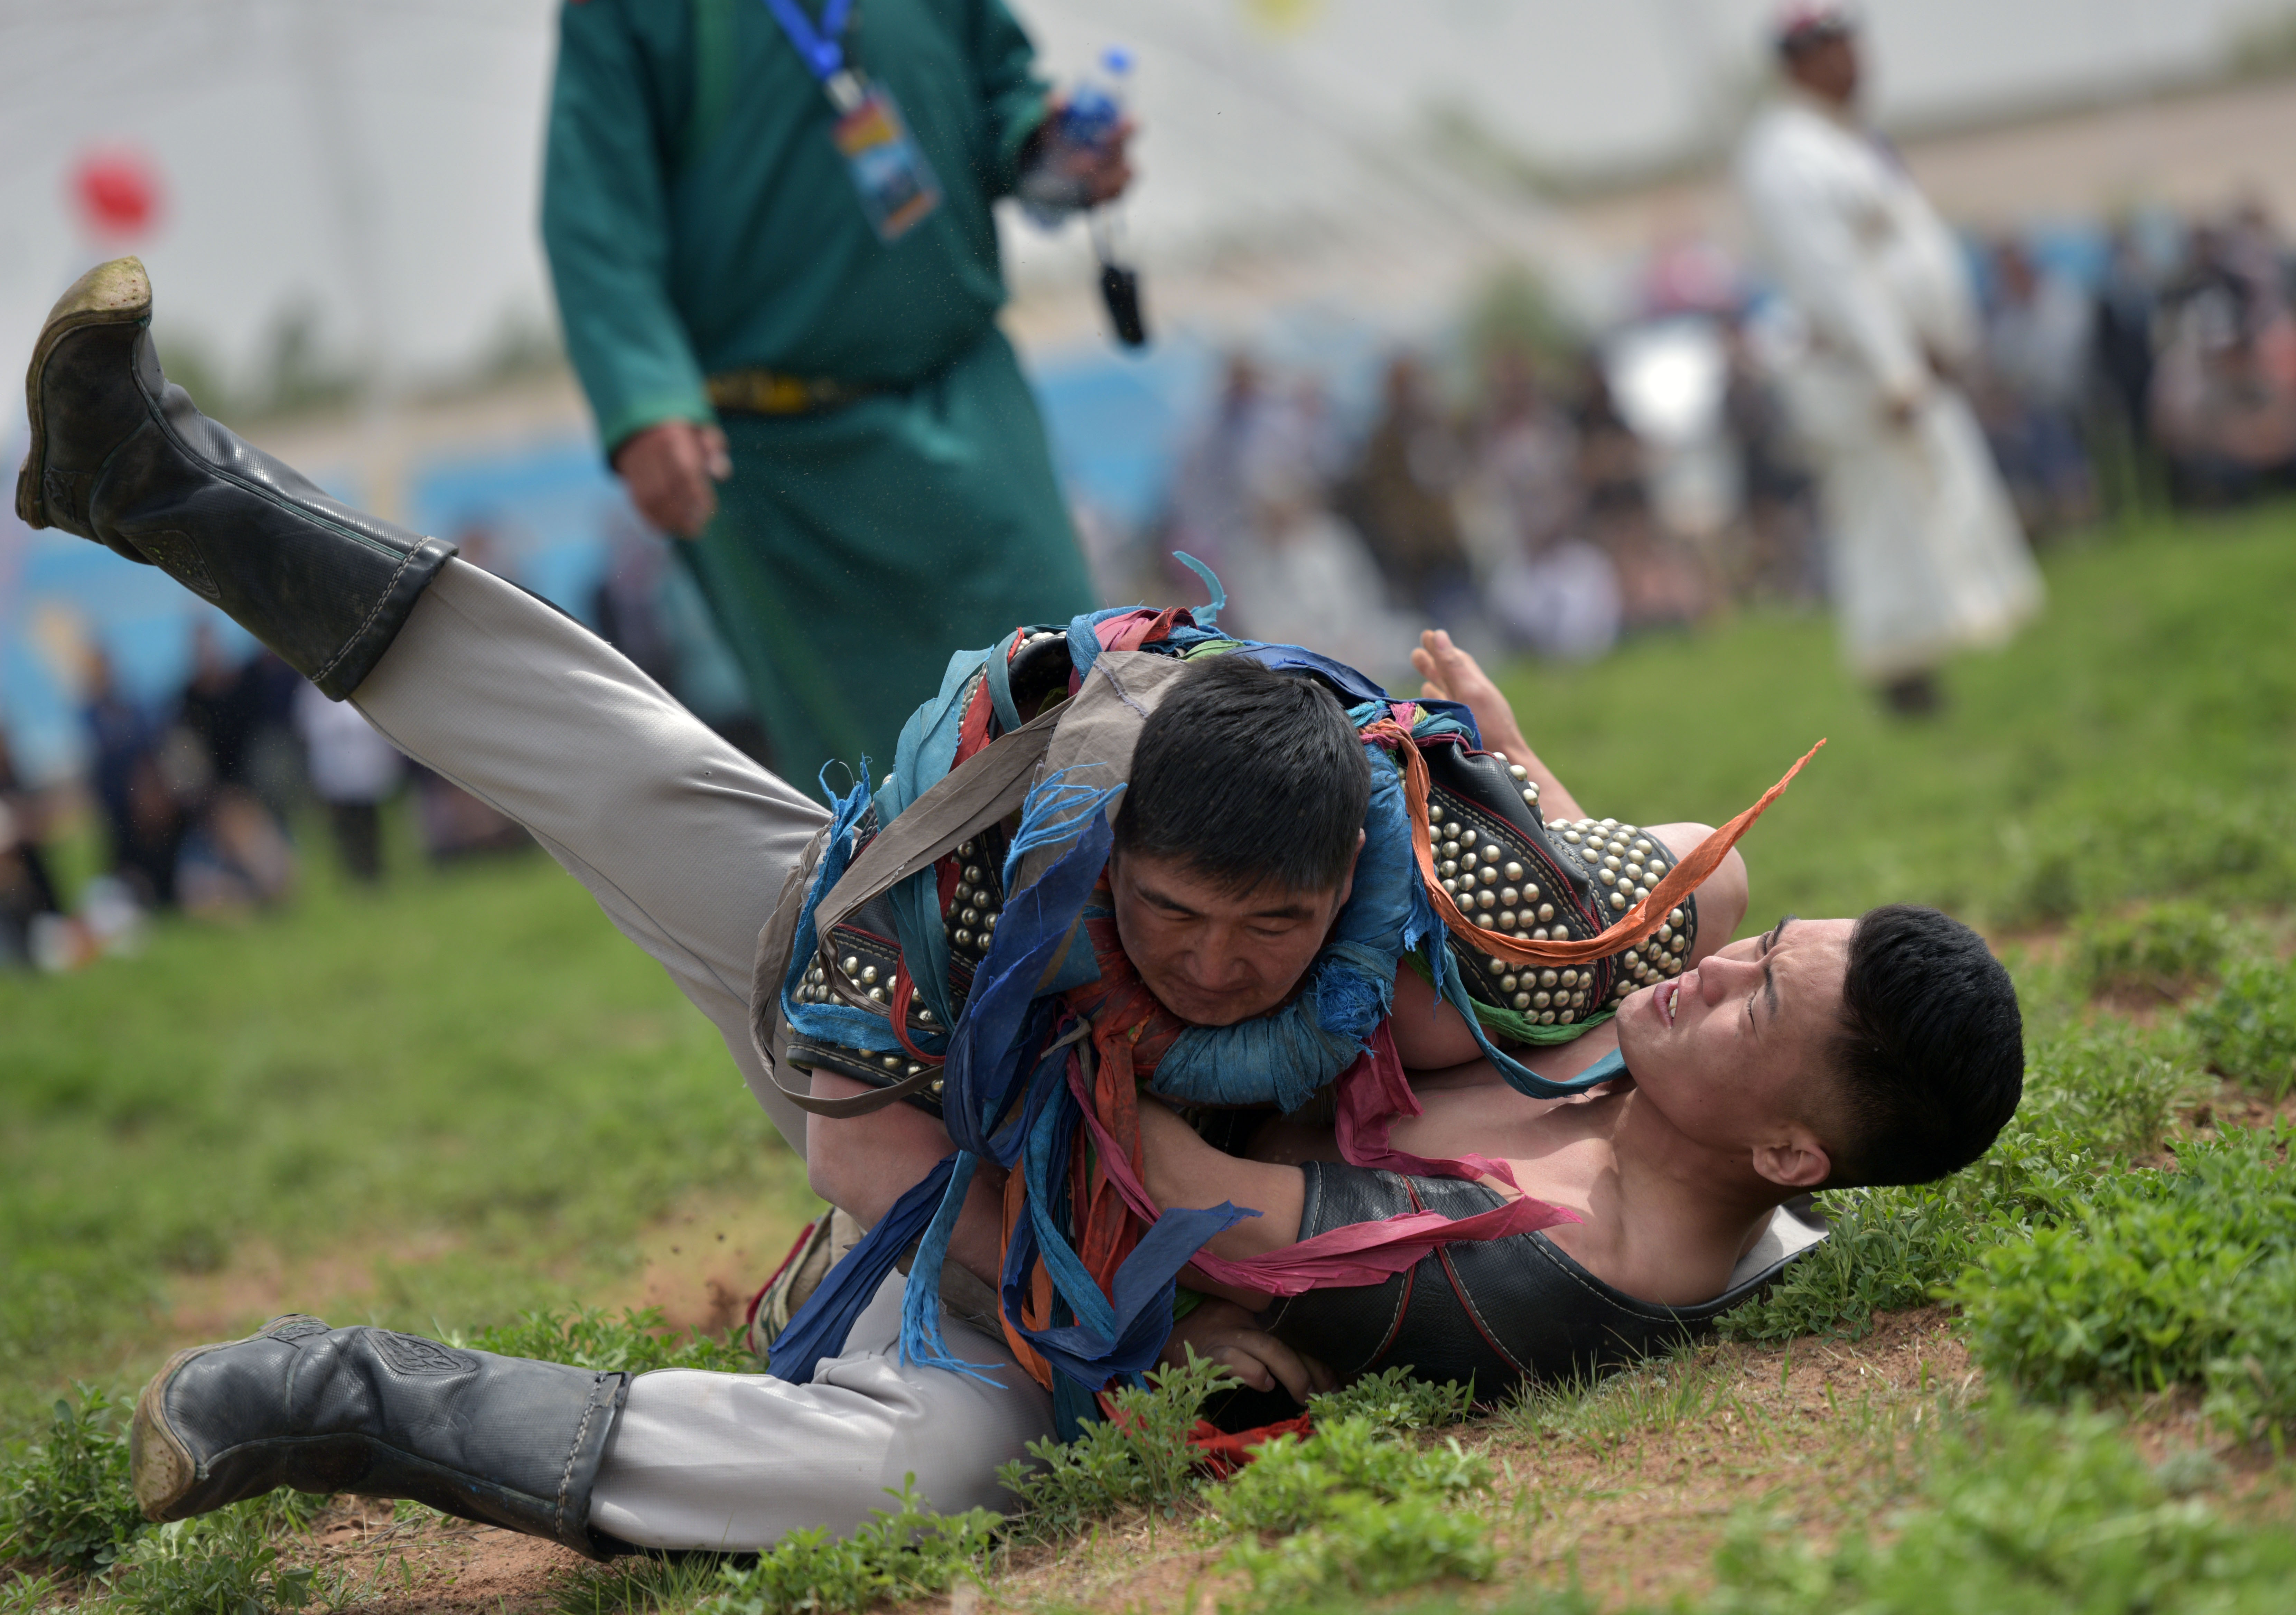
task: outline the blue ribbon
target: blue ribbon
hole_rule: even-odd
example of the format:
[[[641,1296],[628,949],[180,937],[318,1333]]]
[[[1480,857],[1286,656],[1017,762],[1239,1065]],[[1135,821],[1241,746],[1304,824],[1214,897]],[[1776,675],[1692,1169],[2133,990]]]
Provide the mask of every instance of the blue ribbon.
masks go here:
[[[1084,1119],[1068,1083],[1064,1006],[1046,987],[1066,954],[1113,840],[1105,807],[1115,795],[1053,776],[1030,791],[1004,872],[1008,898],[960,1020],[942,1040],[944,1116],[956,1150],[906,1194],[832,1273],[773,1346],[774,1373],[808,1380],[821,1357],[838,1349],[904,1249],[918,1244],[904,1299],[900,1349],[906,1360],[982,1378],[980,1367],[951,1357],[939,1321],[939,1275],[979,1162],[1024,1166],[1034,1192],[1008,1245],[1000,1289],[1006,1318],[1068,1381],[1089,1392],[1152,1365],[1168,1332],[1174,1278],[1202,1243],[1255,1212],[1232,1205],[1168,1210],[1152,1224],[1104,1294],[1066,1235],[1067,1170]],[[1457,1007],[1505,1079],[1521,1091],[1546,1098],[1580,1092],[1624,1070],[1615,1053],[1569,1083],[1546,1082],[1496,1048],[1478,1023],[1417,871],[1400,772],[1382,746],[1365,747],[1374,775],[1354,890],[1302,993],[1280,1012],[1234,1027],[1184,1031],[1157,1066],[1154,1091],[1193,1103],[1300,1104],[1347,1069],[1392,1004],[1392,980],[1402,953],[1428,947],[1439,995]],[[872,1050],[894,1045],[889,1021],[842,1005],[797,1005],[791,996],[815,949],[814,911],[850,861],[852,832],[865,805],[865,781],[838,804],[830,844],[803,912],[783,1004],[797,1029]],[[881,824],[888,823],[950,767],[971,677],[1001,647],[953,657],[940,693],[904,727],[893,776],[874,800]],[[1357,671],[1302,647],[1231,642],[1209,626],[1225,594],[1209,577],[1216,601],[1198,626],[1178,626],[1160,650],[1183,655],[1223,643],[1275,669],[1313,673],[1339,692],[1359,729],[1388,713],[1390,698]],[[927,868],[892,890],[904,956],[930,966],[912,977],[947,1025],[947,955],[932,872]],[[1480,743],[1472,715],[1457,703],[1423,701],[1414,740],[1456,733]],[[1056,1295],[1054,1323],[1040,1330],[1019,1324],[1028,1276],[1041,1258]],[[1137,607],[1079,615],[1069,626],[1070,664],[1082,676],[1099,657],[1098,624]],[[1074,836],[1073,843],[1027,887],[1010,889],[1021,853]]]
[[[794,0],[764,0],[765,4],[816,80],[825,81],[842,70],[845,61],[840,37],[845,32],[854,0],[827,0],[818,29]]]

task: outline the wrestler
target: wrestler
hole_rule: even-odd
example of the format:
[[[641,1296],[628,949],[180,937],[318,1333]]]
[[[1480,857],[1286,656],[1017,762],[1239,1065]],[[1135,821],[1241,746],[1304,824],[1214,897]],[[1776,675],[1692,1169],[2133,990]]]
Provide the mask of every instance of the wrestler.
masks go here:
[[[1347,1378],[1405,1361],[1427,1376],[1500,1384],[1574,1360],[1591,1367],[1667,1321],[1703,1314],[1771,1227],[1781,1204],[1818,1188],[1931,1181],[1975,1160],[2013,1112],[2021,1089],[2021,1026],[2006,974],[1959,925],[1933,910],[1893,905],[1853,921],[1783,918],[1766,934],[1700,950],[1685,972],[1628,996],[1619,1016],[1570,1044],[1526,1055],[1541,1075],[1561,1081],[1611,1060],[1620,1075],[1570,1099],[1532,1099],[1501,1082],[1456,1012],[1411,977],[1399,981],[1393,1034],[1422,1111],[1390,1127],[1393,1147],[1418,1157],[1492,1156],[1506,1162],[1522,1193],[1569,1208],[1578,1218],[1505,1243],[1457,1246],[1377,1288],[1321,1288],[1268,1308],[1269,1296],[1198,1276],[1194,1282],[1222,1299],[1201,1326],[1251,1320]],[[1252,1135],[1243,1160],[1213,1149],[1171,1111],[1144,1105],[1141,1115],[1147,1188],[1161,1206],[1191,1206],[1228,1195],[1263,1212],[1209,1242],[1208,1252],[1234,1259],[1271,1251],[1327,1229],[1431,1202],[1464,1213],[1497,1201],[1488,1187],[1341,1165],[1331,1126],[1300,1116],[1271,1118]],[[1487,738],[1543,773],[1500,693],[1445,634],[1429,633],[1414,658],[1431,693],[1465,700]],[[1574,816],[1576,807],[1554,783],[1546,798]]]
[[[717,740],[607,647],[530,596],[451,559],[450,548],[349,511],[204,418],[160,375],[147,337],[150,294],[139,265],[126,259],[87,275],[50,316],[29,376],[33,447],[17,487],[20,515],[102,541],[215,600],[336,698],[350,697],[393,742],[519,817],[719,1027],[751,1087],[821,1182],[882,1230],[947,1161],[950,1131],[931,1115],[931,1070],[878,1045],[840,1048],[823,1029],[885,1027],[884,993],[827,916],[816,964],[802,949],[752,977],[775,887],[824,900],[828,815]],[[1015,1369],[1024,1341],[932,1313],[955,1358],[989,1373],[951,1373],[898,1349],[903,1288],[888,1276],[801,1375],[604,1374],[459,1350],[412,1337],[283,1318],[250,1340],[180,1353],[145,1390],[135,1426],[138,1496],[154,1517],[184,1517],[281,1484],[406,1496],[603,1554],[621,1546],[757,1547],[796,1525],[852,1525],[907,1471],[939,1508],[996,1503],[995,1467],[1051,1428],[1051,1398]],[[1136,764],[1111,873],[1115,930],[1142,955],[1101,961],[1144,981],[1157,1013],[1217,1054],[1218,1029],[1292,1025],[1322,1001],[1331,947],[1396,849],[1355,828],[1372,791],[1349,719],[1312,680],[1235,669],[1145,657],[1086,685],[1064,716],[1046,708],[976,757],[1056,732],[1089,734],[1095,701],[1125,737],[1110,758]],[[1466,745],[1464,723],[1427,711],[1441,775],[1427,803],[1489,826],[1483,854],[1443,858],[1454,924],[1532,928],[1543,948],[1580,949],[1588,964],[1521,981],[1500,943],[1434,954],[1445,1002],[1474,1005],[1475,1022],[1428,1020],[1433,1056],[1472,1047],[1515,1089],[1553,1087],[1480,1029],[1486,1018],[1546,1053],[1585,1021],[1649,997],[1636,984],[1697,979],[1693,906],[1665,912],[1663,838],[1633,832],[1623,867],[1604,865],[1593,821],[1538,823],[1525,809],[1555,783]],[[1309,759],[1319,745],[1332,768],[1292,773],[1293,800],[1259,804],[1279,828],[1320,822],[1319,835],[1268,837],[1239,855],[1216,824],[1186,830],[1188,790],[1150,788],[1180,722],[1158,729],[1146,704],[1169,696],[1175,714],[1204,697],[1271,700]],[[999,930],[987,874],[947,857],[968,907],[933,911],[963,968],[990,958],[980,931]],[[1302,1388],[1299,1352],[1215,1306],[1182,1324]],[[990,1166],[950,1194],[949,1269],[999,1274],[966,1235],[996,1176]],[[805,1109],[871,1112],[862,1150],[813,1149]],[[853,859],[852,876],[930,819],[930,791]],[[1214,779],[1224,789],[1286,748],[1244,734]],[[1496,882],[1515,848],[1543,862],[1551,890]],[[1617,913],[1649,920],[1622,953],[1595,934]],[[1328,1081],[1362,1045],[1326,1037],[1317,1046]],[[1378,988],[1411,1003],[1391,946]],[[794,1096],[775,1078],[774,1059],[813,1076]],[[1441,1193],[1490,1196],[1480,1183],[1440,1177]],[[941,1035],[914,1004],[905,1038]],[[1638,1300],[1653,1328],[1688,1315]],[[1319,1213],[1304,1200],[1287,1226],[1302,1233]],[[860,821],[832,851],[863,848]],[[1159,800],[1181,824],[1153,824]]]

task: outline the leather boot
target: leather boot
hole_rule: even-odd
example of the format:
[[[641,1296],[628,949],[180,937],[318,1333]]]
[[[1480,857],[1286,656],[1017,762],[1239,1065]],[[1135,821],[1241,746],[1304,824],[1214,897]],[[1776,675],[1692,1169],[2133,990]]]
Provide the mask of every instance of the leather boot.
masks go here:
[[[140,1507],[154,1521],[187,1518],[278,1488],[410,1499],[459,1517],[552,1539],[586,1556],[604,1560],[625,1546],[588,1529],[590,1496],[606,1445],[627,1393],[628,1376],[449,1347],[432,1340],[363,1325],[335,1330],[314,1316],[284,1316],[246,1340],[179,1351],[140,1393],[130,1429],[132,1481]]]
[[[152,292],[141,261],[126,257],[92,269],[57,302],[40,334],[26,379],[31,447],[17,483],[16,512],[31,528],[56,526],[161,570],[218,606],[334,700],[348,696],[381,658],[430,578],[454,553],[454,545],[405,531],[333,501],[298,473],[199,414],[185,391],[165,381],[149,333]]]

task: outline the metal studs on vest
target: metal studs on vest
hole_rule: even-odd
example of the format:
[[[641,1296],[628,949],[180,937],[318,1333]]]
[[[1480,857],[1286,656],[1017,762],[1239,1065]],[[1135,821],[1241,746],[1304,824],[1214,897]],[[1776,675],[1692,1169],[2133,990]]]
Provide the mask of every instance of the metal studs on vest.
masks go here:
[[[978,963],[989,947],[1001,908],[1001,891],[994,866],[996,860],[990,849],[979,841],[969,840],[957,846],[948,857],[958,865],[958,876],[944,912],[944,928],[951,944],[954,964],[968,968]]]
[[[1564,972],[1527,968],[1470,939],[1511,935],[1534,941],[1580,941],[1602,935],[1654,889],[1671,863],[1663,847],[1639,827],[1613,819],[1544,822],[1535,809],[1535,789],[1525,769],[1497,754],[1461,750],[1430,750],[1429,845],[1435,880],[1476,930],[1447,940],[1469,996],[1473,1001],[1513,1012],[1530,1026],[1573,1027],[1607,1011],[1636,989],[1681,973],[1689,955],[1696,909],[1689,902],[1663,923],[1667,930]]]

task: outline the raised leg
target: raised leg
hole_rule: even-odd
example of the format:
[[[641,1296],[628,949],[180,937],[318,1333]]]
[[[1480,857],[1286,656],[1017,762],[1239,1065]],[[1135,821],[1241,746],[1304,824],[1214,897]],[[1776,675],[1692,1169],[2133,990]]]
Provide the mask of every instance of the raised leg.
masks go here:
[[[554,608],[483,570],[455,560],[442,568],[352,701],[399,748],[519,822],[586,887],[618,928],[664,966],[689,999],[717,1025],[746,1081],[793,1149],[805,1150],[804,1115],[769,1082],[752,1046],[748,1007],[756,940],[786,877],[827,812],[713,733],[611,646]]]

